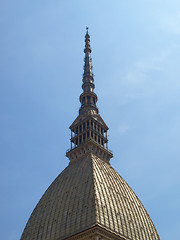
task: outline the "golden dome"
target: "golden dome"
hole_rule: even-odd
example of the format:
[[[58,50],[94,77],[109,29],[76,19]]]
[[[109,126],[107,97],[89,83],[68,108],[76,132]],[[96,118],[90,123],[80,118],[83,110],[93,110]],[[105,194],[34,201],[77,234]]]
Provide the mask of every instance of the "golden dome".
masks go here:
[[[92,153],[90,153],[69,165],[55,180],[46,191],[37,205],[28,221],[21,238],[21,240],[59,240],[68,238],[78,233],[92,228],[98,226],[117,237],[116,239],[151,240],[158,240],[159,237],[151,219],[140,201],[132,190],[117,172],[111,167],[109,163],[103,160]],[[75,240],[75,237],[70,238]]]

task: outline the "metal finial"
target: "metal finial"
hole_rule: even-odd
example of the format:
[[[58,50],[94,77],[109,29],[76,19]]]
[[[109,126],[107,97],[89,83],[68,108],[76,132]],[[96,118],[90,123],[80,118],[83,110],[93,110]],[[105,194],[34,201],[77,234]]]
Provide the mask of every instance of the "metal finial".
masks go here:
[[[87,32],[88,31],[88,27],[86,27]]]

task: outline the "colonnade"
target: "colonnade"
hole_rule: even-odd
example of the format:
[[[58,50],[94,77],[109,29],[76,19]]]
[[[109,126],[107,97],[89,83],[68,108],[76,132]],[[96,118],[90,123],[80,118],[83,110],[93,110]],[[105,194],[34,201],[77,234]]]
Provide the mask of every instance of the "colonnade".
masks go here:
[[[71,149],[72,149],[82,144],[91,138],[92,139],[107,149],[108,149],[107,130],[103,130],[105,129],[99,124],[91,119],[90,119],[83,122],[73,129],[71,129]]]

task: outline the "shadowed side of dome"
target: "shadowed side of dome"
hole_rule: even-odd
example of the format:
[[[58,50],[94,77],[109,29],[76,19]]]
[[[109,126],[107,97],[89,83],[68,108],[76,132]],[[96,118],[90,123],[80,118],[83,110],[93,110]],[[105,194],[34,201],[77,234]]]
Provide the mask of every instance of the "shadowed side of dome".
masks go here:
[[[31,239],[40,240],[45,240],[64,239],[64,237],[69,236],[85,229],[92,227],[95,223],[95,204],[94,193],[93,174],[92,163],[90,155],[68,166],[55,180],[50,186],[42,197],[31,215],[22,235],[21,240],[33,240]]]
[[[99,158],[93,154],[93,169],[95,188],[95,192],[96,206],[97,216],[96,223],[106,229],[127,239],[140,240],[140,239],[147,240],[159,240],[159,237],[152,221],[147,212],[138,198],[133,191],[120,175],[107,163]]]

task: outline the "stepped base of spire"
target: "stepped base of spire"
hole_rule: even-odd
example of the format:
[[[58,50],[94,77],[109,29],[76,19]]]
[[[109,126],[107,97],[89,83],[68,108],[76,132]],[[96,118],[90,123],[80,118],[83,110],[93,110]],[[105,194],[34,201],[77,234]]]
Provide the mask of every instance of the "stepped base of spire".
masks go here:
[[[113,156],[112,152],[110,150],[106,149],[102,146],[92,139],[89,139],[88,141],[77,147],[73,149],[68,150],[66,154],[66,155],[69,159],[70,160],[70,164],[76,161],[82,157],[88,154],[89,153],[93,153],[99,157],[103,160],[109,163],[110,160]]]

